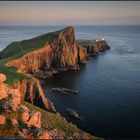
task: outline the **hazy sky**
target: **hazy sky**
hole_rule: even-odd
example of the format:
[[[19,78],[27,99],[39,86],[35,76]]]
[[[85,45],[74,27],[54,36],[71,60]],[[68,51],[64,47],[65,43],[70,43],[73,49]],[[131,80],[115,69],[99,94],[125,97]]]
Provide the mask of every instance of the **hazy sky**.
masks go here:
[[[99,24],[97,25],[114,24],[140,24],[140,1],[86,1],[55,1],[43,1],[45,2],[33,1],[28,2],[26,1],[21,2],[15,1],[0,1],[0,25],[51,25],[49,24],[58,25],[68,25],[66,24],[73,25],[78,25],[82,24],[83,25],[87,24],[94,25]]]

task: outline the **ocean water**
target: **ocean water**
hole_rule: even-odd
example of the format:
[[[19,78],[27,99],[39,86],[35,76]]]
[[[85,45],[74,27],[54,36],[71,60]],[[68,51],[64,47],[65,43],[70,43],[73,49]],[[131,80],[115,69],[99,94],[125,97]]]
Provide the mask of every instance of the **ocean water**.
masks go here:
[[[89,60],[86,64],[82,65],[80,71],[71,71],[65,72],[55,75],[52,79],[41,81],[44,90],[47,97],[54,103],[56,110],[62,114],[69,121],[76,124],[80,128],[94,135],[106,138],[140,138],[140,26],[75,26],[76,30],[76,38],[87,39],[94,39],[104,35],[108,43],[112,48],[94,58]],[[0,48],[1,50],[8,44],[13,41],[18,40],[26,39],[48,32],[63,28],[59,26],[33,27],[0,27]],[[74,95],[65,95],[50,91],[52,87],[56,87],[61,85],[62,87],[78,89],[81,93]],[[82,122],[82,121],[71,118],[65,111],[66,108],[72,108],[76,110],[80,116],[86,119],[86,122]]]

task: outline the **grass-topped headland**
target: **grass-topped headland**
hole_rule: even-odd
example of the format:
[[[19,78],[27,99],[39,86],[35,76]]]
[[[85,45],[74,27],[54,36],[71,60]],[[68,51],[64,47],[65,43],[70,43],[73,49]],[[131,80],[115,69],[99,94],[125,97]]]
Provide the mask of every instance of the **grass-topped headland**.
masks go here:
[[[52,32],[38,36],[31,39],[19,41],[16,41],[9,44],[4,50],[0,52],[0,59],[8,58],[11,59],[15,58],[20,57],[28,52],[30,52],[34,50],[38,49],[42,47],[46,44],[51,42],[55,40],[58,36],[61,31],[54,31],[56,32]]]
[[[9,44],[5,49],[0,52],[0,73],[4,73],[7,77],[7,79],[6,83],[10,84],[10,85],[18,81],[28,78],[29,76],[19,73],[16,72],[16,68],[12,67],[8,67],[4,66],[8,61],[19,58],[25,54],[32,51],[36,50],[43,47],[44,45],[53,41],[58,37],[58,34],[62,31],[54,31],[56,32],[51,32],[46,34],[35,37],[31,39],[19,41],[16,41]]]
[[[40,108],[29,103],[25,101],[21,102],[29,108],[29,109],[34,110],[41,112],[42,116],[42,123],[50,128],[55,129],[55,128],[61,131],[62,132],[64,132],[66,136],[71,136],[75,133],[77,132],[78,133],[82,135],[83,132],[84,134],[84,131],[80,130],[77,126],[71,123],[69,123],[61,116],[57,114],[51,113]],[[90,139],[101,139],[103,138],[96,137],[89,134]]]

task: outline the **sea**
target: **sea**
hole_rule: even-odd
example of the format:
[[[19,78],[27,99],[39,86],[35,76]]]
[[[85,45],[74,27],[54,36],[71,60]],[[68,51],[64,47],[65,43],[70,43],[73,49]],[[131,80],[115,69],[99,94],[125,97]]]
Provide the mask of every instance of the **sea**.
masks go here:
[[[117,26],[113,25],[103,26],[79,26],[75,26],[77,40],[78,39],[97,39],[104,36],[107,42],[111,49],[101,53],[96,57],[92,58],[85,64],[81,65],[81,69],[78,71],[70,71],[64,72],[57,74],[50,79],[46,79],[41,82],[43,88],[46,96],[53,102],[55,107],[57,111],[69,121],[77,125],[77,127],[91,134],[99,137],[108,138],[140,138],[140,25],[121,25]],[[36,36],[49,32],[58,30],[63,28],[67,26],[0,26],[0,50],[2,50],[11,42],[25,39],[29,39]],[[62,87],[75,89],[79,90],[79,94],[69,95],[71,94],[62,94],[51,90],[52,87]],[[66,112],[66,108],[71,108],[75,110],[78,114],[86,120],[86,121],[77,120],[69,116]]]

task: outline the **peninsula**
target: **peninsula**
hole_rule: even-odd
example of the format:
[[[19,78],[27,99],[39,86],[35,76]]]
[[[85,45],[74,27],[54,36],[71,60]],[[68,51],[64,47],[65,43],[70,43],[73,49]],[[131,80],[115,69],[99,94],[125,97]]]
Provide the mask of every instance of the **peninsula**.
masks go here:
[[[11,136],[16,137],[16,136],[26,138],[43,138],[47,137],[48,139],[53,138],[51,139],[64,138],[64,139],[71,138],[75,139],[84,138],[88,139],[91,138],[97,138],[80,130],[74,125],[69,123],[58,113],[53,104],[45,95],[40,83],[39,78],[49,78],[56,73],[62,72],[65,70],[79,70],[82,63],[86,63],[89,58],[96,56],[101,52],[107,49],[111,49],[105,40],[76,40],[75,35],[75,29],[72,27],[68,27],[61,30],[41,35],[32,39],[14,42],[8,45],[4,50],[0,52],[0,71],[1,75],[0,84],[0,105],[1,103],[0,120],[3,120],[3,122],[0,126],[0,137],[7,137]],[[5,103],[9,103],[10,111],[6,110],[4,112]],[[35,116],[38,116],[36,121],[33,121]],[[18,116],[19,112],[22,112],[22,116]],[[3,93],[7,87],[8,91]],[[34,134],[30,133],[31,128]],[[38,127],[41,131],[36,131]],[[50,127],[52,131],[48,131]],[[30,127],[26,127],[27,124]],[[13,132],[13,127],[15,128]],[[32,112],[36,111],[36,113]]]

